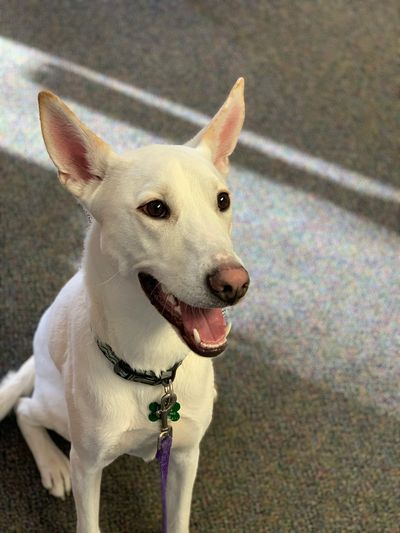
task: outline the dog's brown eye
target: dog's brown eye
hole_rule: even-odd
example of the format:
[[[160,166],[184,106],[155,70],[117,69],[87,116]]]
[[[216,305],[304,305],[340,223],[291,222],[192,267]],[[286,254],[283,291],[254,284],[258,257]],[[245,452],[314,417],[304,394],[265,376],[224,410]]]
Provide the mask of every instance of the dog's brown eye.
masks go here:
[[[170,214],[169,206],[160,200],[155,200],[148,203],[141,207],[141,210],[147,215],[153,218],[168,218]]]
[[[219,192],[217,199],[218,207],[220,211],[226,211],[230,206],[230,197],[228,193],[226,192],[221,192],[220,194]]]

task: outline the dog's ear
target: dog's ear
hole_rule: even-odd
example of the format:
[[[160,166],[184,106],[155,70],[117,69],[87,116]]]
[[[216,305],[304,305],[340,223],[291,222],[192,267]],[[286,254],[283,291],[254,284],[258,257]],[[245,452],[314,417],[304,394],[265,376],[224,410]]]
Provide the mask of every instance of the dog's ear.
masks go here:
[[[201,149],[209,154],[215,166],[223,175],[227,175],[229,168],[229,157],[234,150],[244,121],[245,114],[244,91],[244,78],[239,78],[233,87],[228,97],[223,105],[208,125],[204,128],[192,139],[186,145]]]
[[[71,110],[65,105],[63,101],[51,92],[44,91],[39,93],[39,108],[42,133],[48,153],[57,168],[60,181],[71,193],[87,205],[91,197],[103,179],[105,172],[107,157],[112,151],[110,147],[81,122]]]

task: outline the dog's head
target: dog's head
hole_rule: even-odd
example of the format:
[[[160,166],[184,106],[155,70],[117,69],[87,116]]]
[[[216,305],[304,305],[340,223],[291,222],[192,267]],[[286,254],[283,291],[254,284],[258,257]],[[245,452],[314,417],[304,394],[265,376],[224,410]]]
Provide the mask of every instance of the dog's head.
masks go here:
[[[176,329],[192,350],[201,355],[212,356],[224,351],[228,329],[221,308],[236,304],[246,293],[250,278],[233,250],[231,239],[231,196],[226,181],[229,165],[229,157],[235,148],[244,118],[243,80],[239,78],[224,104],[208,125],[184,146],[153,145],[138,149],[121,157],[85,126],[58,97],[48,92],[39,93],[39,103],[42,132],[49,155],[58,169],[60,182],[84,205],[101,227],[101,251],[115,261],[116,271],[140,284],[152,304]]]

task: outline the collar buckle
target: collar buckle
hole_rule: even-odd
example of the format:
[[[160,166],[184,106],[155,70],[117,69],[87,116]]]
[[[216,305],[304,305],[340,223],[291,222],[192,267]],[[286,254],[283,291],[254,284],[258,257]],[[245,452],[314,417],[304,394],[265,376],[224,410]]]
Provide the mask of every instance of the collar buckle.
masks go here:
[[[176,375],[177,370],[182,363],[182,361],[180,361],[177,363],[171,368],[166,371],[162,371],[161,374],[160,378],[160,382],[164,387],[164,388],[171,384],[174,380]]]

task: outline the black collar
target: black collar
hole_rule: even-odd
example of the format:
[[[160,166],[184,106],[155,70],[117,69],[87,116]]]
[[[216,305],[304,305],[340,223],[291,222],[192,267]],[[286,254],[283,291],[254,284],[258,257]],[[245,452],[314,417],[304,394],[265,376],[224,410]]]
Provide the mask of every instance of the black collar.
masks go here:
[[[105,356],[113,365],[113,369],[116,374],[122,378],[131,381],[154,386],[155,385],[168,385],[169,383],[174,381],[177,369],[181,365],[182,361],[177,362],[174,366],[167,370],[161,372],[161,376],[159,377],[152,371],[140,372],[133,369],[131,367],[127,362],[119,358],[108,344],[102,342],[98,339],[96,339],[98,347]]]

